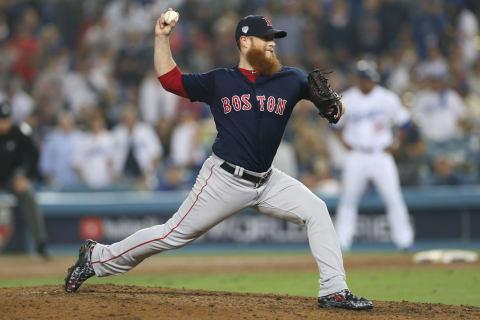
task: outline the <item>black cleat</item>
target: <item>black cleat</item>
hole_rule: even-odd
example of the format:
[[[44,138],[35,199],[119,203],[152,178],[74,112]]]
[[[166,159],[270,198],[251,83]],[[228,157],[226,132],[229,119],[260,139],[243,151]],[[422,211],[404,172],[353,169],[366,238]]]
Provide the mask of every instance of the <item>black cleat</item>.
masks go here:
[[[91,250],[98,243],[94,241],[89,239],[79,248],[79,255],[78,259],[74,265],[68,269],[68,274],[65,280],[65,291],[69,293],[76,292],[83,282],[89,278],[95,275],[95,273],[91,261]]]
[[[353,310],[365,310],[373,308],[373,304],[371,301],[355,296],[348,288],[343,290],[329,295],[318,297],[318,306],[322,308],[341,308]]]
[[[45,242],[40,242],[37,246],[37,252],[38,254],[42,259],[46,261],[51,260],[51,256],[47,250]]]

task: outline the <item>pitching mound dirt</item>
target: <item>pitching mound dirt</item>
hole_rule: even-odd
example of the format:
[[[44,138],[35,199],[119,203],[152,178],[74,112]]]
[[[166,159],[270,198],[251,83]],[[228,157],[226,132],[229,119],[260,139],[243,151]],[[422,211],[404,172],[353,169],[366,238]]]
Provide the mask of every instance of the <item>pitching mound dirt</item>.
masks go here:
[[[364,311],[352,311],[336,309],[320,309],[316,307],[315,298],[290,296],[201,291],[197,290],[184,290],[148,287],[105,285],[85,285],[75,294],[66,294],[60,286],[51,286],[20,288],[0,288],[0,319],[178,319],[315,319],[339,319],[343,320],[358,319],[480,319],[480,308],[472,307],[435,304],[424,304],[405,302],[388,302],[374,301],[375,305],[374,310]]]

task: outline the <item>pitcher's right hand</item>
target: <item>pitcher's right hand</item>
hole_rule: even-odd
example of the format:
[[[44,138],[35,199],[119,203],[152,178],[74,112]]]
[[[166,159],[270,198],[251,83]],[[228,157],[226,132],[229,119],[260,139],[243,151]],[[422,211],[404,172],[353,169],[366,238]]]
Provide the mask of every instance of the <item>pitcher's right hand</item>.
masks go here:
[[[160,37],[165,36],[163,37],[168,37],[175,26],[177,22],[173,21],[169,24],[166,23],[165,18],[165,14],[162,14],[159,19],[158,18],[156,23],[155,30],[155,35],[156,37]],[[168,11],[173,11],[173,9],[169,7]]]

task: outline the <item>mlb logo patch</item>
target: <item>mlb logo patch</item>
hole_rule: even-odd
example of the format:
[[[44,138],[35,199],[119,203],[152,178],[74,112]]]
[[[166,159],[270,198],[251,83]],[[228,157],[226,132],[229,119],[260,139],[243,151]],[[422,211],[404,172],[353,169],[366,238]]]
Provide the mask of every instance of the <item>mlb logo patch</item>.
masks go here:
[[[241,29],[244,34],[246,34],[248,32],[249,28],[248,26],[243,26],[242,29]]]

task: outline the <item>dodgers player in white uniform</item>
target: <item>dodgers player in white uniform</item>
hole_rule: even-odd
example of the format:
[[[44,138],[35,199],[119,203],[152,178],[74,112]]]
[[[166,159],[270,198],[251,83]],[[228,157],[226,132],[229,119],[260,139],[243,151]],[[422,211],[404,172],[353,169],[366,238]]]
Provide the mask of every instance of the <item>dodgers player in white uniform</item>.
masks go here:
[[[195,101],[201,101],[209,104],[218,132],[211,157],[206,160],[189,195],[174,215],[164,224],[140,230],[119,242],[107,246],[88,239],[81,248],[77,263],[70,268],[65,283],[65,291],[74,293],[85,280],[94,275],[99,277],[124,273],[133,268],[147,257],[167,250],[181,247],[191,242],[225,219],[246,208],[254,208],[260,213],[306,226],[311,250],[318,265],[321,279],[318,300],[318,307],[335,307],[358,310],[373,308],[372,302],[354,295],[347,287],[340,246],[325,203],[298,181],[272,166],[273,159],[293,108],[299,100],[310,98],[306,75],[298,69],[279,65],[274,55],[275,39],[285,37],[287,32],[274,29],[269,19],[263,16],[247,16],[238,23],[235,36],[240,52],[240,58],[238,66],[213,70],[203,74],[182,74],[172,57],[168,37],[174,24],[166,23],[164,14],[156,24],[155,51],[155,69],[164,88]],[[274,68],[265,69],[269,65]]]
[[[397,94],[377,84],[379,78],[374,61],[360,60],[356,66],[356,85],[344,92],[342,98],[349,109],[337,124],[342,141],[349,152],[344,164],[342,180],[343,190],[336,215],[336,229],[339,237],[342,250],[350,249],[357,225],[358,203],[366,188],[368,181],[371,180],[385,202],[388,220],[392,233],[392,239],[398,248],[407,249],[412,246],[414,239],[413,231],[409,220],[407,208],[402,196],[397,168],[392,155],[389,151],[395,142],[393,131],[394,126],[400,127],[399,132],[409,124],[410,116]]]

